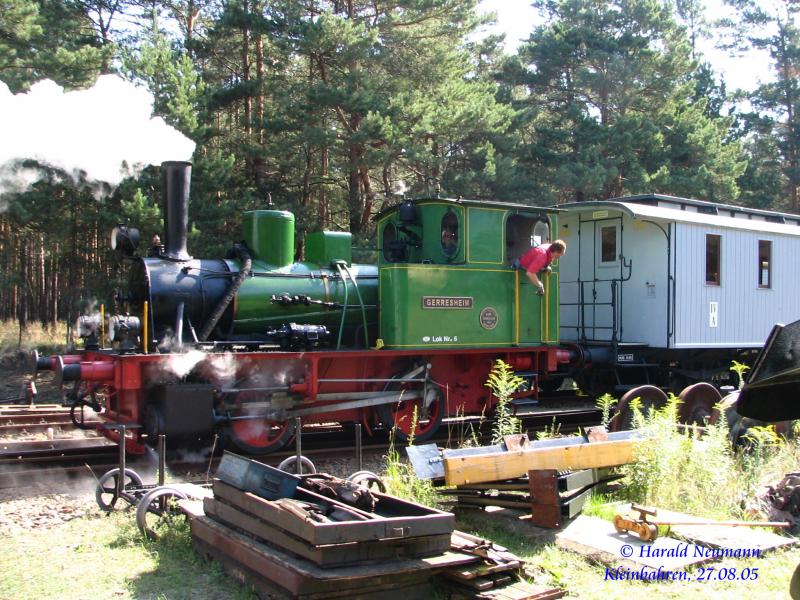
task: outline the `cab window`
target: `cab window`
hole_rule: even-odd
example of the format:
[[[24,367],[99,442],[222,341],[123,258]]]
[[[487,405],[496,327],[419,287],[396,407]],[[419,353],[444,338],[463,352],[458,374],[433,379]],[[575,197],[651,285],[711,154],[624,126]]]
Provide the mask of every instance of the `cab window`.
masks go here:
[[[506,222],[506,260],[510,265],[532,247],[550,242],[550,228],[547,220],[523,215],[510,215]]]
[[[398,229],[394,223],[388,223],[383,230],[383,239],[382,250],[384,259],[388,262],[402,262],[406,257],[406,245],[404,241],[400,239],[399,233]]]
[[[457,253],[458,249],[459,236],[458,219],[456,215],[451,209],[443,217],[441,223],[441,245],[443,254],[450,259]]]

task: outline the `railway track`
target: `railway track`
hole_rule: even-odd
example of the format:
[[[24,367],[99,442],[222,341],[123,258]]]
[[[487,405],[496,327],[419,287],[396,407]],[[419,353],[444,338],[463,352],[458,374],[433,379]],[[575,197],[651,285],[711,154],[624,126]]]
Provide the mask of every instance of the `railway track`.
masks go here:
[[[73,431],[75,427],[70,414],[70,408],[59,405],[50,404],[44,405],[7,405],[0,405],[0,441],[4,438],[29,434],[46,433],[51,429],[53,433]],[[84,419],[87,424],[101,421],[93,412],[87,411]]]
[[[14,441],[0,441],[0,489],[23,486],[34,477],[39,481],[50,478],[63,480],[86,476],[91,472],[96,477],[117,466],[118,445],[98,435],[82,438],[46,439]],[[568,435],[583,427],[599,424],[599,411],[587,404],[576,405],[574,401],[566,398],[549,404],[526,407],[519,415],[523,422],[523,428],[533,438],[538,431],[549,430]],[[320,425],[304,429],[302,439],[302,454],[313,461],[350,460],[356,461],[356,441],[352,427]],[[488,444],[491,436],[491,421],[474,418],[445,419],[437,435],[426,443],[435,443],[441,446],[457,446],[469,439]],[[0,424],[13,425],[25,424],[26,419],[34,425],[46,426],[63,419],[69,410],[59,406],[9,409],[3,405],[0,409]],[[181,451],[169,451],[168,464],[174,474],[213,472],[221,451],[218,447],[214,457],[209,460],[208,449],[198,453],[189,461]],[[387,434],[377,429],[372,437],[365,434],[361,452],[365,455],[385,454],[390,446]],[[287,457],[295,455],[295,446],[290,446],[282,451],[255,458],[275,467]],[[128,467],[152,470],[157,463],[154,453],[143,457],[128,456]]]

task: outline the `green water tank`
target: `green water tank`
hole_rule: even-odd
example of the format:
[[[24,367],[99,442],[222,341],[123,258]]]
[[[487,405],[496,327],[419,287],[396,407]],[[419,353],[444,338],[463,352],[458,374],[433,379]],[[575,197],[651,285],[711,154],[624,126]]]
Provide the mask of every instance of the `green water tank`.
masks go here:
[[[294,231],[295,219],[293,213],[287,211],[273,210],[257,210],[244,212],[242,226],[244,239],[254,259],[263,261],[269,265],[278,268],[289,266],[294,262]]]
[[[352,262],[352,235],[348,232],[319,231],[307,234],[305,240],[305,258],[307,262],[317,264],[325,267],[329,267],[333,261],[344,261],[349,264]]]

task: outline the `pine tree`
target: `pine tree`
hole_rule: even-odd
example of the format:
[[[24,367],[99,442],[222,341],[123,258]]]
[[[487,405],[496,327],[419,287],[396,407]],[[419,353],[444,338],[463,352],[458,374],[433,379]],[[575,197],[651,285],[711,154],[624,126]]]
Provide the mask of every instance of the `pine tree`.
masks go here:
[[[727,139],[728,122],[711,119],[706,113],[707,104],[693,100],[691,49],[684,30],[677,26],[671,7],[653,0],[561,0],[535,3],[547,16],[547,24],[537,28],[507,71],[507,83],[524,88],[528,94],[516,103],[528,113],[529,147],[525,155],[533,178],[545,177],[546,185],[543,196],[563,201],[615,197],[626,193],[661,192],[734,200],[738,191],[734,180],[746,166],[738,157],[739,147]]]
[[[727,22],[733,41],[730,47],[767,51],[772,60],[775,80],[761,85],[750,93],[751,103],[761,115],[754,120],[761,122],[760,135],[769,136],[771,140],[755,140],[749,144],[754,165],[742,183],[748,187],[748,196],[759,196],[763,199],[765,194],[758,187],[769,181],[774,181],[774,171],[763,153],[766,148],[771,147],[777,150],[781,160],[779,188],[787,200],[782,202],[776,198],[774,207],[800,213],[800,73],[797,68],[800,63],[800,6],[795,0],[780,0],[765,7],[752,0],[729,0],[725,2],[736,10],[736,18]],[[758,174],[756,165],[766,171]]]

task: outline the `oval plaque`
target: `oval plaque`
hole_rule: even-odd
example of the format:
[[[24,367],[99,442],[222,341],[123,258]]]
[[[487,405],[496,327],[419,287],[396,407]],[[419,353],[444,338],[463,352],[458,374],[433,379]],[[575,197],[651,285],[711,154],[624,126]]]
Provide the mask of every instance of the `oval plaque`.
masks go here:
[[[491,307],[486,307],[481,310],[479,317],[480,325],[485,329],[489,330],[493,330],[497,325],[499,320],[497,311]]]

